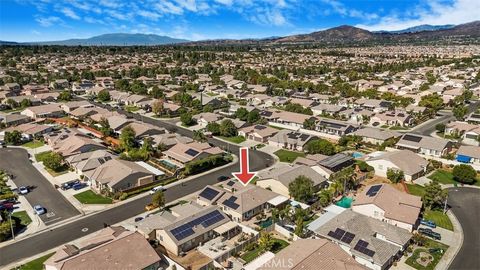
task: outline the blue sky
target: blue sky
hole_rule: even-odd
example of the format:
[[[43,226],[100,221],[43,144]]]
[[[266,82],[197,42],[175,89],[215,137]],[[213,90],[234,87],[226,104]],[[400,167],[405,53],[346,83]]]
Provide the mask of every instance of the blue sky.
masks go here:
[[[307,33],[345,24],[356,26],[370,30],[396,30],[422,24],[459,24],[480,19],[480,0],[127,0],[0,0],[0,40],[17,41],[47,41],[74,38],[84,38],[106,33],[150,33],[194,40],[225,38],[257,38]]]

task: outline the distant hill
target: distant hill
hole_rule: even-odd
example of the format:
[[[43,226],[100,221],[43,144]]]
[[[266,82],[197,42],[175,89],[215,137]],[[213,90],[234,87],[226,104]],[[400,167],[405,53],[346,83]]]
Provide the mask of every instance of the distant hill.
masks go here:
[[[445,25],[433,25],[423,24],[425,25],[420,25],[400,30],[390,31],[383,30],[379,31],[375,31],[374,33],[389,33],[396,34],[409,33],[413,33],[425,31],[432,31],[448,29],[455,27],[456,26],[451,24]]]
[[[21,43],[4,41],[0,41],[0,45],[54,45],[73,46],[77,45],[88,46],[122,46],[145,45],[147,46],[158,45],[174,44],[188,42],[188,40],[172,38],[167,36],[162,36],[151,34],[139,34],[117,33],[110,34],[105,34],[84,39],[72,39],[57,41],[35,42],[27,42]]]
[[[307,34],[288,36],[277,39],[273,42],[280,43],[309,42],[329,44],[367,43],[378,42],[376,43],[389,42],[406,42],[404,43],[414,42],[434,40],[445,39],[453,37],[470,38],[480,38],[480,21],[473,22],[450,27],[446,26],[441,26],[434,30],[435,27],[420,26],[417,28],[409,31],[403,30],[399,33],[385,32],[374,32],[351,26],[345,25]],[[433,29],[431,30],[418,31],[422,29]]]

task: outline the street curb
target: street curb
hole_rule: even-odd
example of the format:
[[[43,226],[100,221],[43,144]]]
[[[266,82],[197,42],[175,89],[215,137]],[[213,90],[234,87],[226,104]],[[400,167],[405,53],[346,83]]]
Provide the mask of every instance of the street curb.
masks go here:
[[[447,214],[452,221],[452,223],[454,226],[454,232],[458,230],[460,237],[460,243],[454,252],[454,253],[451,259],[446,263],[446,268],[444,269],[449,269],[451,264],[452,264],[463,245],[464,240],[464,236],[463,229],[460,223],[456,217],[453,213],[453,212],[449,210],[447,213]]]

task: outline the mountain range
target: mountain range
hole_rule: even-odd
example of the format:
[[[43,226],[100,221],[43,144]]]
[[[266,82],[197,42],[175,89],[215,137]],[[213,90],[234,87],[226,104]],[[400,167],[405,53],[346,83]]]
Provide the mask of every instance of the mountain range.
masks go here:
[[[197,41],[190,41],[183,39],[179,39],[151,34],[133,34],[121,33],[105,34],[85,39],[71,39],[59,41],[38,42],[16,43],[18,42],[0,41],[0,45],[56,45],[73,46],[78,45],[87,46],[91,45],[98,46],[125,46],[140,45],[147,46],[156,45],[177,44],[182,43],[186,45],[217,45],[228,44],[232,45],[239,44],[306,43],[333,44],[384,43],[396,42],[397,43],[406,43],[439,40],[449,40],[453,38],[458,38],[465,40],[469,38],[480,39],[480,21],[473,22],[457,25],[421,25],[397,31],[383,31],[373,32],[363,29],[347,25],[340,26],[320,31],[304,34],[281,37],[274,37],[259,39],[244,39],[240,40],[224,39]]]

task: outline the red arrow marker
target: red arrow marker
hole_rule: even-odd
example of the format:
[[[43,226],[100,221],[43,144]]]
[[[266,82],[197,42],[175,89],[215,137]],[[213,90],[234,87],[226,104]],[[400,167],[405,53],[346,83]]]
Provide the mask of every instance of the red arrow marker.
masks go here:
[[[239,180],[242,184],[246,186],[254,177],[256,174],[256,172],[250,172],[249,169],[249,155],[248,153],[249,149],[245,147],[241,148],[240,149],[240,172],[232,173],[233,176]]]

